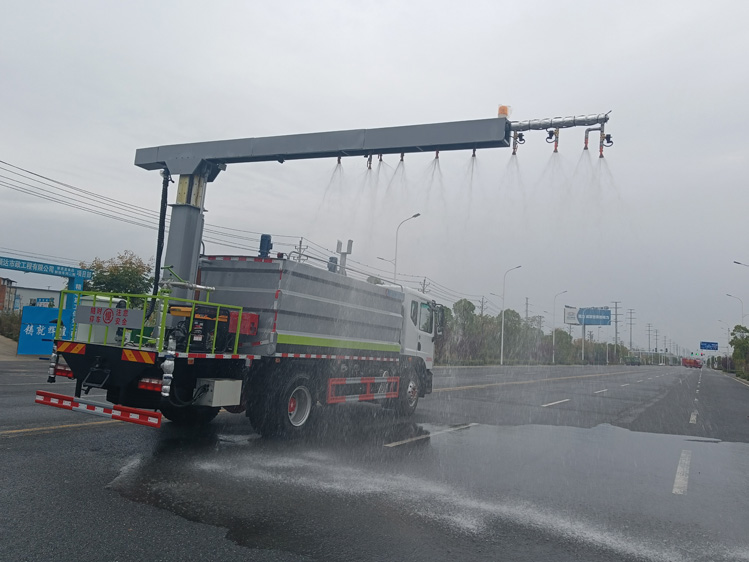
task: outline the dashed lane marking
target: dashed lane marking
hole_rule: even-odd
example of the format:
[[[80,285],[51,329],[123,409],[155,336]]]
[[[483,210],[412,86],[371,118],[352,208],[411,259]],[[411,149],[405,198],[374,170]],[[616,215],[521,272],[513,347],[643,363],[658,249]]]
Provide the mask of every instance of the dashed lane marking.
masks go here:
[[[635,382],[640,383],[644,381],[642,380],[639,380]]]
[[[479,425],[476,423],[470,423],[444,430],[423,435],[395,442],[385,444],[384,446],[392,448],[398,446],[412,442],[430,438],[434,436],[446,433],[467,429],[473,426]]]
[[[628,383],[620,385],[621,387],[625,387],[630,385],[630,383]]]
[[[672,492],[679,495],[683,495],[687,494],[688,480],[692,454],[691,450],[682,450],[677,469]]]
[[[691,413],[691,414],[689,422],[691,424],[696,424],[698,413],[696,410]]]
[[[605,392],[609,389],[601,389],[603,390],[595,391],[594,394],[596,394],[600,393]]]
[[[557,401],[554,402],[542,405],[540,406],[546,408],[547,407],[563,403],[570,401],[572,399],[565,399]]]

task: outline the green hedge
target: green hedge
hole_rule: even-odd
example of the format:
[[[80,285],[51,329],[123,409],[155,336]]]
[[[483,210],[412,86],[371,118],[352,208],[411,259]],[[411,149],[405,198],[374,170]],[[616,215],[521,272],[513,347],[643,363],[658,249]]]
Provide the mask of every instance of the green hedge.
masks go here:
[[[21,324],[21,317],[20,313],[6,312],[0,314],[0,335],[18,341]]]

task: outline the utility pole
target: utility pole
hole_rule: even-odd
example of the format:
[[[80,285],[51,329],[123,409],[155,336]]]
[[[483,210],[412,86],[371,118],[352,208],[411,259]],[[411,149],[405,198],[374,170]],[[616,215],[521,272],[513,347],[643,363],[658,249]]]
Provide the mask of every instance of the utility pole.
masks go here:
[[[480,316],[483,317],[484,315],[485,299],[482,295],[480,303]]]
[[[629,348],[631,353],[633,347],[632,336],[632,332],[634,316],[634,309],[628,309],[629,323]]]
[[[655,350],[657,356],[658,350],[658,330],[656,329],[654,330],[655,334]]]
[[[529,317],[529,299],[527,296],[525,299],[526,303],[525,304],[525,319],[526,323],[528,323]]]
[[[299,245],[295,247],[295,249],[297,253],[296,261],[300,262],[305,261],[306,261],[306,257],[303,255],[304,251],[308,249],[308,246],[304,246],[303,243],[304,238],[302,237],[299,241]]]
[[[421,293],[425,294],[428,292],[427,290],[430,285],[430,283],[428,283],[426,277],[425,277],[421,285],[420,292],[423,292]]]
[[[648,353],[650,353],[651,349],[651,338],[652,324],[650,323],[647,324],[648,340]]]
[[[614,317],[615,317],[614,324],[615,322],[615,352],[617,361],[619,357],[619,351],[618,347],[619,343],[618,336],[618,307],[621,301],[612,301],[614,305],[615,309]]]

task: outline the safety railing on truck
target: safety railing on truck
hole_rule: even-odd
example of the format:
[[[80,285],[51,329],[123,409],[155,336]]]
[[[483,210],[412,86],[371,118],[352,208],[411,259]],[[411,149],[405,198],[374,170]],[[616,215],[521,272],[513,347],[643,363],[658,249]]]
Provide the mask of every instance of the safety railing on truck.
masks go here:
[[[176,347],[173,351],[187,352],[198,351],[205,353],[237,353],[241,334],[250,334],[257,329],[257,315],[243,311],[241,306],[214,303],[204,300],[177,298],[165,293],[159,295],[110,293],[103,292],[63,290],[61,296],[63,304],[69,298],[76,299],[73,314],[66,313],[66,309],[60,308],[54,339],[92,344],[114,345],[124,348],[162,352],[171,337]],[[149,316],[150,300],[155,303]]]

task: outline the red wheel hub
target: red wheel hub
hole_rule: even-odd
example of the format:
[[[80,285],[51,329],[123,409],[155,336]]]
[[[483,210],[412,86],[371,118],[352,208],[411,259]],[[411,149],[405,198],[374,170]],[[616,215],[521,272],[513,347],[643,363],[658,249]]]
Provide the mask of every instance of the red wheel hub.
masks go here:
[[[292,414],[296,411],[297,407],[297,402],[296,398],[292,397],[289,401],[288,406],[288,414]]]

